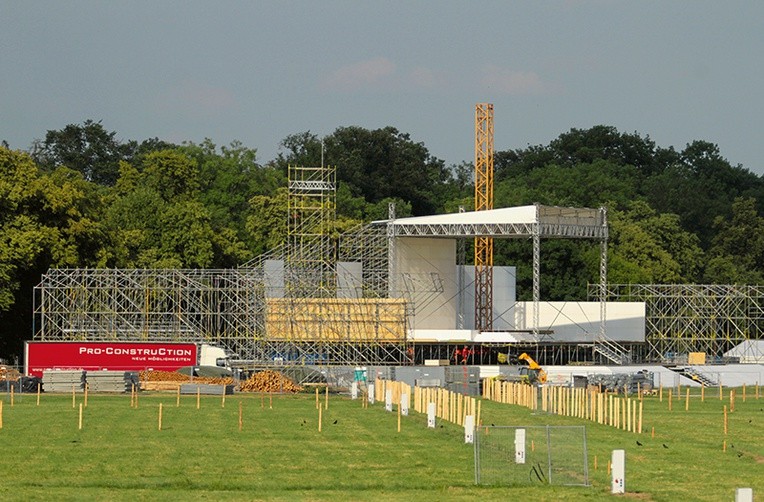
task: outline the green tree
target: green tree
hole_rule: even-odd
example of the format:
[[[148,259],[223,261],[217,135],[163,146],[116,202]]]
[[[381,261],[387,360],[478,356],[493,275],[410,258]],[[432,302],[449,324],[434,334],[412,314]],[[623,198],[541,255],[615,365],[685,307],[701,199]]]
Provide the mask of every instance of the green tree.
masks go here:
[[[764,219],[757,212],[754,199],[738,197],[734,201],[732,207],[732,217],[728,220],[719,216],[715,221],[716,234],[710,252],[711,257],[706,270],[706,279],[711,282],[720,283],[738,283],[757,284],[764,283]]]
[[[82,124],[69,124],[61,130],[48,130],[44,140],[33,145],[33,157],[39,165],[50,171],[61,165],[80,172],[86,180],[105,185],[114,185],[118,176],[118,163],[131,155],[132,147],[124,144],[116,139],[116,133],[107,131],[99,122],[87,120]]]

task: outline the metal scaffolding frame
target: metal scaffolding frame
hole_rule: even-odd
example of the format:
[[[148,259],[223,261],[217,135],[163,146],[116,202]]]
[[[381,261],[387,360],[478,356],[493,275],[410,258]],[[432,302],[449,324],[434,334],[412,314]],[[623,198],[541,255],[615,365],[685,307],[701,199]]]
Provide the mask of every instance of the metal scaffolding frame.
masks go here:
[[[764,286],[759,285],[637,284],[608,284],[605,291],[606,301],[641,301],[646,303],[646,351],[641,357],[647,360],[672,361],[691,352],[703,352],[712,357],[720,358],[728,351],[743,342],[764,339]],[[601,298],[602,285],[589,284],[588,293],[590,298]]]
[[[228,349],[237,358],[252,365],[297,364],[344,365],[409,365],[412,351],[406,339],[409,309],[405,295],[389,294],[388,237],[385,225],[364,225],[339,237],[334,235],[336,174],[334,168],[289,167],[288,229],[285,244],[237,268],[221,270],[199,269],[168,270],[150,269],[52,269],[42,276],[34,295],[34,338],[38,340],[185,341],[214,343]]]

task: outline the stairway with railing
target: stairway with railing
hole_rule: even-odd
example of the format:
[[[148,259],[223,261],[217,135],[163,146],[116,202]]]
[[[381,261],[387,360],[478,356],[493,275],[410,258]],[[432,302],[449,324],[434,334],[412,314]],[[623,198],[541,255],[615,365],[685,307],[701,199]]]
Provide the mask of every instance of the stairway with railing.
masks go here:
[[[620,344],[603,334],[598,334],[592,347],[594,352],[599,354],[610,361],[618,365],[624,365],[632,362],[632,356],[630,352],[622,347]]]

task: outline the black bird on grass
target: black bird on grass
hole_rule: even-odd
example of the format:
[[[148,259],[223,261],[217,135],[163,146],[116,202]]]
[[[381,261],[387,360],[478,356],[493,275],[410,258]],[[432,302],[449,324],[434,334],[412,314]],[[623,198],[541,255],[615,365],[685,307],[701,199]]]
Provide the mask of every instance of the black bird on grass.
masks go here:
[[[637,442],[636,440],[636,444],[641,447],[642,446],[644,445],[640,442],[638,440]]]
[[[664,446],[662,447],[667,449],[669,448],[665,443],[661,445]]]
[[[334,420],[333,423],[334,424],[336,425],[338,422],[338,420]]]

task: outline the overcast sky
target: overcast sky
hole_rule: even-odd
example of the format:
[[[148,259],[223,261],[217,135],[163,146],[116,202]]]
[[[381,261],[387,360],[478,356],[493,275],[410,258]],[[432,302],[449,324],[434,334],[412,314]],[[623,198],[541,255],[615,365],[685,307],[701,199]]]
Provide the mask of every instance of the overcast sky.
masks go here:
[[[764,175],[764,1],[638,1],[574,0],[526,1],[211,1],[34,1],[0,0],[0,139],[22,150],[48,131],[93,118],[124,140],[156,137],[175,142],[211,139],[219,145],[237,140],[257,150],[261,163],[273,159],[286,135],[309,130],[322,137],[342,126],[356,125],[371,129],[391,125],[427,146],[431,154],[451,164],[474,159],[474,103],[491,101],[495,107],[495,149],[504,150],[546,143],[568,130],[604,124],[650,136],[659,146],[681,148],[697,138],[717,143],[724,158]]]

